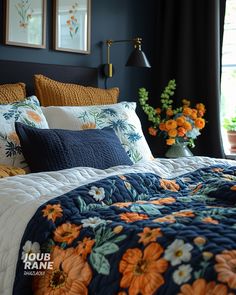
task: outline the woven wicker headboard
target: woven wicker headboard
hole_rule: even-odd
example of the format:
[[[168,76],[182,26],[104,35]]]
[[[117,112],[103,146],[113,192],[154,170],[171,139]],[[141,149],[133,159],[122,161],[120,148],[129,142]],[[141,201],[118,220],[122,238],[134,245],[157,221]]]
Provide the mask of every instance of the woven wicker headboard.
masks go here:
[[[86,86],[91,86],[98,87],[98,69],[96,68],[83,67],[66,65],[43,64],[37,63],[24,62],[12,61],[0,60],[0,84],[10,83],[23,82],[27,85],[27,95],[31,95],[34,94],[34,90],[33,79],[34,74],[42,74],[50,78],[63,82],[80,84]]]

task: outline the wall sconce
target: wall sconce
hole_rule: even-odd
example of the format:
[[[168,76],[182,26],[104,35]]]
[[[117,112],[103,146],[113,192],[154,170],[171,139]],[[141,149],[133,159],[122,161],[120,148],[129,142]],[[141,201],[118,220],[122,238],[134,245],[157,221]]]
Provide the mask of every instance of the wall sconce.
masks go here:
[[[112,64],[111,61],[110,52],[111,46],[115,43],[117,43],[132,42],[134,46],[134,49],[130,55],[126,64],[126,66],[141,67],[143,67],[150,68],[151,66],[145,54],[142,50],[141,48],[142,42],[142,38],[137,37],[137,38],[132,39],[128,40],[106,40],[107,50],[107,64],[104,65],[104,74],[106,78],[112,78],[114,73],[114,69]]]

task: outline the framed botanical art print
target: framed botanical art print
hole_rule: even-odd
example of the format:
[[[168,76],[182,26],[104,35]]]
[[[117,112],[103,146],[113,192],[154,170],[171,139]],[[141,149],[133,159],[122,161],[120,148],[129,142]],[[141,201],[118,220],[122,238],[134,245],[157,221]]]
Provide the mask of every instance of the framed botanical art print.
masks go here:
[[[91,11],[91,0],[54,0],[54,12],[55,24],[54,28],[55,38],[55,42],[54,47],[56,50],[88,54],[90,53],[90,33]]]
[[[6,24],[6,34],[5,43],[9,45],[14,45],[19,46],[41,48],[46,48],[46,0],[6,0],[6,12],[5,16]]]

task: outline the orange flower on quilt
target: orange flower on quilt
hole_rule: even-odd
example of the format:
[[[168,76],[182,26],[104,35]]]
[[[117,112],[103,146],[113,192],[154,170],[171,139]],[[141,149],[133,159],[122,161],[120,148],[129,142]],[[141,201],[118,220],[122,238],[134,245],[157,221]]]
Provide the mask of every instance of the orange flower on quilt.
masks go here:
[[[88,294],[87,286],[88,286],[92,278],[92,272],[88,263],[82,259],[79,255],[77,255],[74,248],[69,248],[64,250],[56,246],[51,254],[51,260],[53,263],[53,269],[46,270],[44,276],[36,276],[34,280],[33,286],[33,290],[35,295],[50,295],[55,294],[59,295],[66,294]]]
[[[95,240],[91,240],[91,238],[88,238],[86,237],[82,240],[84,241],[80,241],[79,240],[78,245],[75,249],[76,253],[81,256],[85,261],[86,259],[88,254],[90,254],[92,250],[92,248],[95,242]]]
[[[177,181],[173,180],[160,179],[160,186],[165,190],[169,190],[175,192],[179,191],[180,187],[179,186],[176,182]]]
[[[220,282],[227,283],[230,288],[235,289],[236,289],[236,250],[227,250],[222,252],[222,254],[218,254],[215,258],[217,263],[215,266],[215,269],[218,274],[217,278]]]
[[[27,111],[27,114],[30,119],[37,123],[40,123],[42,120],[41,116],[36,113],[37,112],[32,111],[28,110],[30,111]]]
[[[111,205],[114,206],[121,208],[124,208],[129,206],[133,203],[131,202],[118,202]]]
[[[205,251],[203,252],[202,253],[203,258],[205,261],[209,261],[211,259],[213,259],[211,258],[215,255],[214,254],[208,251]]]
[[[168,198],[162,198],[157,200],[153,200],[149,202],[152,204],[159,205],[169,204],[173,204],[172,203],[176,202],[176,199],[172,197],[166,197]]]
[[[81,227],[74,224],[69,223],[65,223],[58,227],[57,227],[55,231],[54,232],[54,240],[57,242],[70,244],[71,243],[79,236]]]
[[[149,202],[144,200],[143,200],[139,200],[134,203],[141,204],[147,204]]]
[[[172,213],[173,216],[178,217],[195,217],[195,215],[192,210],[184,210],[186,211],[181,211]]]
[[[171,223],[175,223],[176,221],[176,219],[171,215],[166,215],[166,216],[154,219],[153,222],[164,223],[164,222]]]
[[[214,219],[211,217],[206,217],[202,219],[203,222],[208,223],[215,224],[219,224],[219,221]]]
[[[206,238],[202,236],[197,236],[193,241],[196,246],[202,247],[206,242]]]
[[[222,168],[213,168],[212,171],[216,173],[220,173],[224,171],[224,169]]]
[[[120,288],[129,288],[129,294],[138,294],[147,295],[154,294],[165,282],[162,274],[166,271],[168,267],[168,262],[164,259],[160,257],[164,251],[162,247],[157,243],[150,243],[142,252],[139,248],[129,249],[124,253],[119,265],[119,271],[123,274],[120,284]]]
[[[151,228],[148,227],[146,227],[142,230],[144,231],[138,234],[138,235],[140,238],[138,242],[143,244],[145,247],[148,243],[152,242],[155,242],[157,238],[163,236],[163,235],[160,228],[149,229]]]
[[[43,217],[47,217],[48,220],[53,220],[51,221],[55,222],[56,218],[59,218],[63,216],[62,211],[63,213],[63,211],[60,204],[55,204],[53,205],[49,204],[42,210],[43,216]]]
[[[136,221],[148,219],[148,216],[146,214],[142,214],[130,212],[125,212],[127,213],[123,213],[119,214],[119,215],[121,219],[122,220],[128,223],[134,222]]]
[[[121,225],[117,225],[114,229],[113,227],[113,232],[116,234],[122,233],[120,232],[123,230],[123,226]]]
[[[202,187],[203,186],[201,182],[200,184],[197,185],[193,190],[191,194],[194,194],[198,192]]]
[[[217,283],[213,281],[208,283],[208,282],[205,281],[205,279],[198,279],[194,281],[192,285],[188,284],[185,284],[181,286],[181,292],[177,294],[180,295],[188,295],[192,294],[197,295],[230,295],[226,286],[222,284],[217,284]]]

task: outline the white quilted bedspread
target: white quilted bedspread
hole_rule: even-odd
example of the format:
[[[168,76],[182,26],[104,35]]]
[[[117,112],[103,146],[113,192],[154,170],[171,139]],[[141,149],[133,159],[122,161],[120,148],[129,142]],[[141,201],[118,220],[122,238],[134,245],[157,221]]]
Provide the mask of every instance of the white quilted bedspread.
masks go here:
[[[164,159],[157,159],[148,162],[136,164],[131,167],[123,166],[116,167],[105,170],[99,170],[91,168],[74,168],[57,172],[39,173],[12,177],[0,179],[0,295],[11,295],[14,281],[15,271],[16,265],[21,239],[27,224],[39,206],[45,202],[53,198],[69,191],[77,187],[106,177],[111,175],[138,172],[150,172],[155,173],[165,178],[178,176],[184,173],[192,171],[199,168],[220,163],[225,164],[236,165],[235,161],[224,160],[201,157],[192,157],[188,158],[181,158],[172,160]]]

